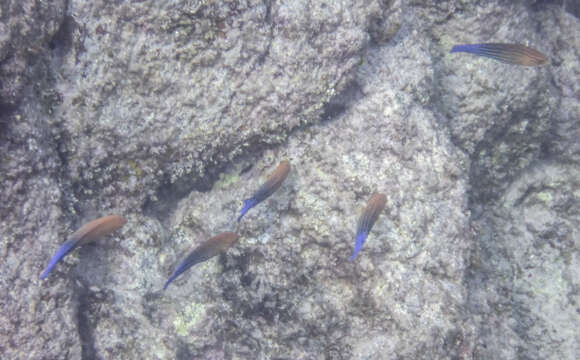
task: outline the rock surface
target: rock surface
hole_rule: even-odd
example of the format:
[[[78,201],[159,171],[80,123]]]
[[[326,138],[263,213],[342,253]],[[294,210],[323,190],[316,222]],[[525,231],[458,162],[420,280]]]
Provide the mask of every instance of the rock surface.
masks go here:
[[[205,1],[79,2],[7,2],[0,6],[0,178],[4,196],[0,209],[1,290],[0,353],[11,359],[192,359],[519,359],[573,359],[580,358],[579,303],[580,155],[579,88],[580,22],[570,2],[487,2],[475,6],[466,1]],[[464,54],[447,54],[452,44],[489,41],[527,42],[550,56],[550,66],[523,69]],[[45,282],[37,278],[65,237],[88,220],[110,213],[122,213],[130,221],[112,236],[72,252]],[[164,292],[160,291],[174,265],[191,247],[220,232],[234,229],[243,237],[228,253],[191,268]],[[239,226],[234,223],[242,204],[284,157],[292,161],[292,173],[279,191],[249,212]],[[373,191],[386,193],[387,205],[357,259],[349,263],[358,215]]]
[[[43,87],[39,78],[46,74],[47,70],[43,63],[39,61],[48,50],[53,47],[61,32],[65,31],[66,0],[60,0],[47,2],[28,0],[5,0],[0,5],[0,112],[14,110],[22,98],[25,87],[32,85],[38,88]]]

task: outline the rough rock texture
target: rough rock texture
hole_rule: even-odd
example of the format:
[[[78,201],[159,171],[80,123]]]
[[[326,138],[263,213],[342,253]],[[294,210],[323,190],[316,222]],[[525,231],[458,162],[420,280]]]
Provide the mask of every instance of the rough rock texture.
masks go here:
[[[0,210],[0,306],[0,354],[13,359],[580,359],[579,303],[580,147],[580,88],[580,21],[572,1],[473,2],[469,1],[199,1],[73,2],[3,2],[0,6],[0,176],[3,195]],[[527,42],[550,56],[551,65],[540,68],[519,68],[464,54],[447,54],[452,44],[484,41]],[[85,222],[108,212],[124,214],[130,221],[114,235],[73,252],[43,283],[37,278],[66,235]],[[235,228],[243,237],[228,253],[192,268],[162,292],[162,285],[186,250],[217,233]],[[238,227],[234,222],[242,203],[284,157],[292,162],[292,174],[277,193],[251,211]],[[386,193],[388,203],[357,260],[350,263],[357,217],[374,190]]]
[[[40,2],[34,1],[7,0],[0,3],[0,174],[2,193],[0,205],[0,256],[2,260],[0,267],[0,352],[5,359],[43,358],[52,359],[81,358],[81,346],[76,319],[78,296],[70,283],[61,282],[47,288],[38,286],[38,269],[32,263],[45,260],[40,244],[50,243],[60,235],[64,235],[71,215],[63,216],[63,188],[60,181],[63,170],[53,135],[57,133],[58,121],[49,113],[44,105],[53,95],[54,74],[47,59],[50,55],[52,42],[65,18],[65,1]],[[28,94],[30,101],[23,100],[24,94]]]
[[[462,55],[444,56],[437,70],[439,91],[440,108],[449,127],[455,143],[471,156],[472,203],[483,205],[498,196],[514,177],[541,155],[543,145],[551,137],[550,133],[556,120],[554,114],[560,100],[558,92],[551,84],[551,67],[534,68],[508,66],[498,67],[496,62]],[[522,41],[520,33],[527,32],[525,41],[550,54],[554,45],[541,41],[549,34],[533,31],[538,23],[538,12],[523,10],[520,16],[504,18],[505,7],[499,7],[493,3],[481,6],[469,7],[463,12],[455,12],[447,23],[431,31],[442,44],[492,42],[498,39],[508,42]],[[523,8],[521,5],[510,5],[512,12]],[[515,78],[517,82],[506,82],[506,78]],[[450,39],[449,34],[461,34]]]
[[[564,13],[557,7],[534,7],[529,16],[533,20],[529,32],[536,31],[552,61],[543,86],[548,92],[539,95],[531,107],[537,109],[536,113],[520,116],[522,136],[517,136],[517,130],[506,129],[504,141],[490,152],[497,160],[486,165],[479,160],[479,175],[507,178],[500,187],[506,191],[496,193],[497,199],[472,221],[479,234],[473,257],[469,280],[471,312],[481,331],[476,354],[482,358],[574,359],[580,357],[580,331],[572,325],[579,320],[580,306],[578,262],[580,213],[579,173],[580,147],[580,131],[578,94],[580,89],[576,80],[580,75],[580,39],[575,35],[580,27],[578,19]],[[500,157],[518,155],[512,170],[497,172]],[[527,91],[541,87],[539,83]]]
[[[443,358],[451,354],[460,355],[470,351],[473,330],[461,315],[466,294],[463,282],[471,242],[465,198],[466,172],[452,160],[464,157],[445,136],[432,113],[415,106],[415,95],[406,93],[405,88],[420,88],[433,73],[413,71],[414,64],[430,65],[428,53],[412,49],[409,45],[423,42],[411,33],[394,46],[371,52],[357,78],[357,92],[365,94],[332,122],[297,133],[281,150],[268,152],[249,172],[237,176],[239,169],[234,169],[209,193],[194,192],[178,205],[166,263],[172,265],[191,244],[191,239],[201,239],[228,228],[239,209],[239,200],[248,197],[281,158],[290,158],[293,168],[290,178],[280,192],[248,214],[238,230],[245,238],[223,261],[215,261],[199,267],[169,290],[166,297],[154,300],[152,307],[159,308],[161,303],[173,302],[172,311],[160,312],[157,326],[182,335],[181,340],[194,357],[202,356],[207,349],[222,349],[240,358],[289,358],[382,359],[386,351],[410,358]],[[361,255],[354,263],[347,260],[353,249],[354,227],[361,210],[373,191],[382,191],[388,196],[388,209],[376,226]],[[158,276],[153,289],[161,287],[166,276]],[[392,68],[402,69],[401,74],[393,74]],[[221,304],[215,304],[214,298],[223,299]],[[170,266],[159,273],[169,274]]]
[[[74,45],[64,57],[60,74],[63,78],[58,87],[63,96],[63,103],[56,116],[66,119],[64,133],[71,139],[62,146],[69,173],[86,207],[109,207],[111,200],[104,200],[122,191],[133,206],[165,209],[167,197],[173,201],[195,188],[207,190],[219,170],[237,156],[258,148],[282,143],[292,129],[319,119],[327,102],[350,82],[372,35],[379,37],[373,27],[378,22],[383,24],[384,32],[395,32],[385,23],[389,4],[371,0],[321,3],[306,1],[214,1],[182,2],[152,0],[135,3],[72,2],[71,11],[82,35],[73,40]]]
[[[20,102],[25,86],[32,85],[38,81],[37,77],[46,74],[46,69],[38,60],[52,47],[65,20],[66,0],[59,0],[47,2],[30,0],[4,0],[0,5],[0,112],[12,111]]]
[[[481,324],[481,336],[477,353],[483,358],[575,359],[580,353],[580,332],[572,325],[580,320],[579,295],[580,288],[578,246],[580,219],[580,167],[573,165],[546,162],[532,168],[512,183],[495,207],[474,224],[479,234],[479,241],[472,258],[470,302],[475,319]]]
[[[518,16],[501,16],[507,10],[490,4],[464,10],[475,15],[466,19],[464,14],[432,29],[442,43],[450,41],[447,35],[461,28],[467,30],[457,42],[490,41],[500,39],[517,42],[527,41],[551,56],[551,66],[538,69],[511,67],[488,68],[490,63],[477,58],[459,64],[446,56],[438,69],[440,92],[439,103],[455,143],[470,155],[470,207],[473,212],[472,224],[477,234],[468,277],[469,309],[479,333],[474,353],[475,358],[575,359],[580,355],[578,344],[580,333],[572,324],[578,321],[578,234],[579,217],[578,172],[580,125],[578,121],[578,85],[579,67],[580,41],[575,34],[579,28],[579,20],[563,12],[561,7],[543,4],[528,5],[524,2],[510,5],[507,11]]]

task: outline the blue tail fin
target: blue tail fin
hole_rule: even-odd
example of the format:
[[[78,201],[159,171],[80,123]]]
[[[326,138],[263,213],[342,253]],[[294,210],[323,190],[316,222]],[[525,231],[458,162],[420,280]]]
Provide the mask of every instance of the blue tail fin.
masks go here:
[[[164,291],[168,288],[169,284],[178,277],[181,273],[178,273],[174,272],[169,279],[168,279],[163,288]]]
[[[239,223],[242,218],[250,209],[256,205],[256,202],[254,198],[251,198],[244,201],[244,205],[240,215],[237,220]]]
[[[193,263],[186,261],[182,261],[177,267],[172,274],[165,284],[163,290],[166,290],[170,283],[172,282],[179,276],[193,265]]]
[[[41,275],[40,277],[43,281],[47,277],[56,265],[58,263],[69,253],[75,248],[78,243],[78,240],[69,240],[62,245],[53,257],[45,271]]]
[[[361,251],[364,244],[368,236],[368,232],[362,232],[358,234],[357,235],[354,252],[352,256],[351,256],[349,260],[353,261],[359,252]]]

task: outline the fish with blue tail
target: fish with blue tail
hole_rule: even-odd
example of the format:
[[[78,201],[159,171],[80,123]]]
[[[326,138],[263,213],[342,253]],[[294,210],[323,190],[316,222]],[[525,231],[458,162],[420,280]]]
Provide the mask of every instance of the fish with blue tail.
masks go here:
[[[358,221],[356,233],[356,238],[354,252],[349,260],[353,261],[362,248],[371,230],[378,218],[380,214],[384,209],[386,205],[386,195],[379,193],[374,193],[371,197],[361,215]]]
[[[524,66],[539,66],[548,63],[548,57],[537,50],[520,44],[490,43],[483,43],[479,44],[470,44],[456,45],[451,49],[450,53],[463,52],[473,54],[493,59],[505,63]]]
[[[225,253],[230,248],[238,241],[239,237],[236,233],[230,232],[224,232],[211,238],[194,249],[179,263],[165,284],[163,290],[166,290],[170,283],[171,283],[179,276],[194,265],[205,261],[221,253]]]
[[[290,162],[287,160],[283,160],[278,166],[263,185],[255,192],[251,198],[244,200],[244,204],[240,214],[237,220],[239,222],[246,213],[252,208],[269,197],[277,190],[278,190],[287,177],[290,171]]]
[[[81,245],[97,240],[97,239],[110,234],[119,229],[128,222],[124,217],[117,215],[108,215],[94,220],[84,225],[71,235],[69,239],[61,246],[51,260],[47,268],[39,277],[43,280],[46,278],[57,264],[67,255],[76,248]]]

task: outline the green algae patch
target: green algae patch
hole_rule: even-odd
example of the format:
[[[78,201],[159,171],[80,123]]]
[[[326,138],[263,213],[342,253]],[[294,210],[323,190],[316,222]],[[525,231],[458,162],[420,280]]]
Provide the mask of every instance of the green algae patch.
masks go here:
[[[176,318],[173,323],[176,333],[180,336],[187,336],[189,333],[189,331],[196,327],[200,321],[204,318],[207,306],[205,304],[191,303],[186,307],[184,311],[180,312]]]
[[[130,169],[132,173],[136,175],[138,178],[142,177],[143,173],[143,171],[142,169],[137,162],[133,160],[129,160],[128,163]]]
[[[215,186],[216,189],[226,189],[240,181],[240,176],[236,174],[220,174],[219,179],[216,183]]]
[[[553,197],[551,193],[549,192],[543,191],[545,192],[541,192],[536,195],[537,199],[546,205],[551,205],[553,201]]]

